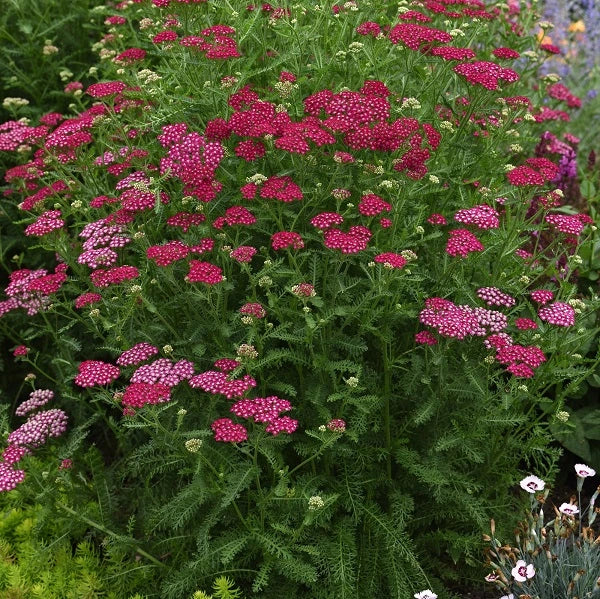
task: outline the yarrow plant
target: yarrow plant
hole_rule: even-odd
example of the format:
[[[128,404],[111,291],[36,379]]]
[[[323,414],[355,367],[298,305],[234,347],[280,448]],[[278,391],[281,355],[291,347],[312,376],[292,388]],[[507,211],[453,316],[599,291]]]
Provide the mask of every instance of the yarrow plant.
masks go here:
[[[489,565],[494,569],[484,578],[510,597],[526,596],[535,599],[554,599],[558,597],[592,597],[600,593],[600,538],[592,527],[598,514],[595,503],[600,492],[600,488],[595,490],[585,510],[581,508],[581,492],[585,479],[595,475],[595,470],[584,464],[575,464],[577,479],[577,499],[574,495],[569,502],[550,506],[549,491],[542,480],[532,475],[521,481],[520,486],[531,494],[531,501],[526,520],[522,521],[516,530],[516,545],[502,544],[495,536],[495,524],[492,519],[491,536],[484,535],[489,544],[487,551]]]
[[[376,4],[367,0],[330,5],[278,5],[176,0],[134,0],[103,5],[91,12],[99,63],[63,88],[71,108],[26,121],[16,113],[0,127],[0,150],[12,163],[4,174],[4,199],[23,251],[3,257],[8,275],[0,302],[0,329],[16,352],[15,361],[43,386],[26,399],[19,388],[16,416],[32,419],[5,460],[6,491],[22,481],[13,465],[42,454],[42,440],[72,430],[61,451],[73,466],[32,485],[54,520],[93,536],[102,549],[106,539],[156,573],[152,592],[168,599],[190,596],[199,582],[230,572],[248,597],[435,597],[433,581],[456,579],[458,557],[475,566],[481,549],[478,532],[498,505],[513,514],[512,472],[526,464],[545,477],[553,472],[558,453],[551,443],[568,395],[592,373],[595,360],[572,354],[595,341],[598,297],[579,283],[579,268],[595,244],[591,204],[573,201],[577,142],[562,131],[577,107],[574,93],[540,77],[525,53],[539,50],[533,10],[475,0]],[[526,561],[514,566],[523,584],[536,578]],[[61,408],[30,415],[51,400],[51,387]],[[540,492],[541,479],[530,478],[526,490]]]

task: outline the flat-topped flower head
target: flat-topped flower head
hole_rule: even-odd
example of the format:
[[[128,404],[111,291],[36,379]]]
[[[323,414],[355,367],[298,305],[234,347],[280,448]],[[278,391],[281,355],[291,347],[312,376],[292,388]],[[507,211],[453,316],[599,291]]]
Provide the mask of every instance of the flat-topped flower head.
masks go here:
[[[541,491],[545,488],[545,482],[541,479],[535,476],[531,475],[519,481],[521,488],[530,493],[535,493]]]
[[[523,560],[518,560],[515,566],[511,571],[514,579],[518,582],[524,582],[531,578],[535,575],[535,570],[533,564],[528,564]]]
[[[592,468],[584,464],[575,464],[574,468],[578,477],[583,478],[592,477],[596,475],[596,471]]]
[[[433,593],[430,589],[426,589],[426,590],[416,593],[412,596],[416,599],[437,599],[437,594]]]

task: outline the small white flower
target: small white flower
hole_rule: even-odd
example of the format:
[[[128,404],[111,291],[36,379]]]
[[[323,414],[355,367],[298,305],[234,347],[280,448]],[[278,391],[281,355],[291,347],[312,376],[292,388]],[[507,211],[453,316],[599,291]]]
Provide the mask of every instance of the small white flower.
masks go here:
[[[414,598],[417,599],[437,599],[438,596],[429,589],[422,591],[414,594]]]
[[[579,513],[579,509],[576,505],[567,503],[563,503],[559,508],[559,511],[564,514],[568,516],[571,516],[576,514]]]
[[[527,477],[520,481],[521,488],[530,493],[535,493],[535,492],[543,490],[545,486],[545,482],[537,477],[532,475]]]
[[[575,469],[577,476],[582,478],[591,477],[595,476],[596,471],[590,467],[584,464],[575,464]]]
[[[508,595],[506,595],[500,598],[501,599],[514,599],[514,595],[512,593]]]
[[[535,575],[535,570],[533,564],[528,564],[523,560],[518,560],[515,566],[511,572],[515,580],[519,582],[523,582],[531,578]]]

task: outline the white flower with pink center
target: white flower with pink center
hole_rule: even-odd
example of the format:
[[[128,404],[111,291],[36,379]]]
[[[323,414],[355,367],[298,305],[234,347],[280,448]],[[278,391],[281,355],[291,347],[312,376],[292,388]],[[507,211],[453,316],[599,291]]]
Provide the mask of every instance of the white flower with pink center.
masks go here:
[[[528,564],[523,560],[518,560],[515,566],[511,572],[514,578],[518,582],[524,582],[531,578],[535,575],[535,570],[533,564]]]
[[[572,516],[579,513],[579,510],[577,506],[573,504],[568,503],[564,503],[559,507],[559,511],[564,514],[568,516]]]
[[[574,466],[577,476],[581,478],[592,477],[596,475],[596,471],[592,468],[584,464],[576,464]]]
[[[543,490],[545,486],[545,482],[541,479],[535,476],[531,475],[520,481],[521,488],[530,493],[535,493],[535,492]]]

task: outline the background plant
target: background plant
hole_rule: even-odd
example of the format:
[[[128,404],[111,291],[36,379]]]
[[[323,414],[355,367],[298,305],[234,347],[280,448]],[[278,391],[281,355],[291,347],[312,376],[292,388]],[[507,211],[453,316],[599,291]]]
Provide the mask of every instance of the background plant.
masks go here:
[[[559,452],[551,446],[551,426],[561,427],[565,400],[597,366],[596,355],[572,355],[595,342],[597,298],[573,278],[596,232],[584,205],[569,206],[560,154],[538,145],[565,109],[547,90],[556,80],[537,78],[539,42],[529,35],[535,14],[464,3],[456,17],[424,5],[417,16],[389,4],[371,22],[370,5],[253,7],[159,1],[118,5],[97,12],[110,28],[98,46],[100,78],[70,118],[44,117],[48,131],[10,124],[23,164],[6,173],[8,203],[19,208],[27,236],[36,237],[48,261],[58,254],[59,264],[33,274],[27,253],[8,289],[21,304],[4,303],[0,325],[12,344],[31,348],[18,359],[36,374],[35,387],[54,391],[74,430],[60,457],[74,460],[59,491],[51,477],[32,486],[46,516],[75,538],[84,534],[142,558],[163,586],[146,589],[150,596],[181,597],[222,575],[231,575],[249,596],[278,597],[282,591],[316,597],[403,596],[464,577],[463,563],[479,564],[479,532],[493,512],[509,525],[516,500],[509,491],[521,467],[552,476]],[[474,52],[478,60],[500,61],[496,81],[489,80],[489,68],[468,61]],[[433,35],[442,53],[418,52],[422,35]],[[505,46],[528,59],[516,66]]]

